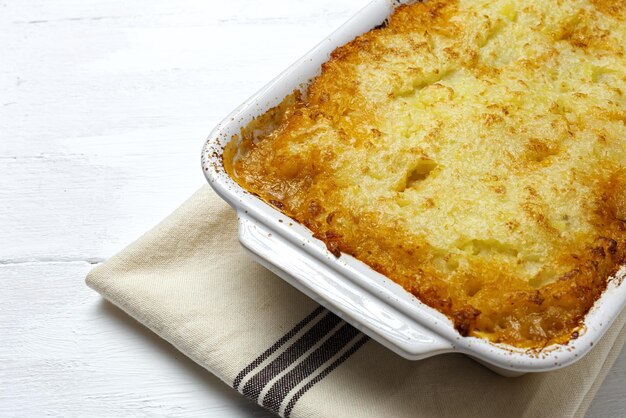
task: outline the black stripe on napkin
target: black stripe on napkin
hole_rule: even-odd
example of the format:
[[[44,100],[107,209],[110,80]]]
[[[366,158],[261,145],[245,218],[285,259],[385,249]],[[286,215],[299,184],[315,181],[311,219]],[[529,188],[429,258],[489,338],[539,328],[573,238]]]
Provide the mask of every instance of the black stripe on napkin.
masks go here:
[[[317,323],[289,347],[248,381],[244,386],[242,392],[245,396],[255,401],[258,401],[259,395],[267,384],[274,378],[290,366],[322,339],[342,321],[333,314],[329,312]]]
[[[284,418],[289,418],[294,407],[298,400],[310,389],[316,384],[323,379],[335,369],[344,362],[363,346],[367,342],[371,339],[364,334],[361,339],[360,339],[348,350],[319,374],[312,379],[304,386],[299,390],[294,395],[290,400],[285,409],[283,414]]]
[[[277,380],[264,397],[263,402],[263,406],[273,412],[278,413],[281,405],[290,391],[305,380],[324,364],[346,347],[360,332],[350,325],[345,324],[307,357],[291,370]]]
[[[324,308],[320,306],[299,323],[297,324],[287,333],[240,372],[236,377],[233,383],[234,389],[238,389],[241,382],[247,375],[275,352],[283,345],[297,334],[297,333],[325,310]]]

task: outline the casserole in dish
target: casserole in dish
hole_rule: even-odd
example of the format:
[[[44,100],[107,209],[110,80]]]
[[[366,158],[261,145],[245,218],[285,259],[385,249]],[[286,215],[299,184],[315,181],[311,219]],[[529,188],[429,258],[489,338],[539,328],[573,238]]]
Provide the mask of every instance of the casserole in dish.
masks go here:
[[[624,103],[619,86],[624,86],[623,11],[618,2],[584,2],[434,1],[398,7],[387,23],[334,51],[320,74],[302,94],[289,94],[315,75],[332,50],[382,22],[393,8],[389,2],[376,2],[241,107],[211,134],[202,158],[206,174],[216,191],[239,210],[241,242],[282,277],[405,357],[420,358],[446,351],[462,351],[497,367],[518,372],[549,370],[570,363],[583,355],[623,307],[624,217]],[[246,192],[232,179],[311,229],[327,246],[313,238],[311,232]],[[339,251],[354,255],[369,266]]]

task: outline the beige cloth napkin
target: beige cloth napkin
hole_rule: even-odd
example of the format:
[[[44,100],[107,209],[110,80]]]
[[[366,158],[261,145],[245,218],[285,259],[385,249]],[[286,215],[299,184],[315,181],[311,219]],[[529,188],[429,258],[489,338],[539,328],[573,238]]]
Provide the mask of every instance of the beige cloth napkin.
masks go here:
[[[232,387],[282,416],[311,417],[582,417],[625,342],[626,314],[622,316],[590,354],[573,366],[552,373],[532,374],[517,378],[502,378],[463,355],[451,354],[414,362],[403,359],[366,337],[250,259],[237,242],[237,225],[235,212],[223,202],[206,186],[163,222],[116,256],[92,271],[87,278],[87,284]]]

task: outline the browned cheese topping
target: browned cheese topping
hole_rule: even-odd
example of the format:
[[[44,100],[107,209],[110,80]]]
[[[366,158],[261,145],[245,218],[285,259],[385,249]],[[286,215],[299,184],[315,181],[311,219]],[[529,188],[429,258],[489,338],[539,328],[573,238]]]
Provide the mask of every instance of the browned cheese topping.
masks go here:
[[[426,304],[449,316],[460,333],[520,347],[536,348],[568,341],[578,330],[587,312],[606,289],[607,281],[626,261],[626,0],[433,0],[401,6],[390,16],[387,26],[370,31],[336,50],[306,92],[291,95],[278,107],[258,118],[228,145],[224,160],[226,170],[241,185],[312,230],[335,254],[348,253],[395,281]]]

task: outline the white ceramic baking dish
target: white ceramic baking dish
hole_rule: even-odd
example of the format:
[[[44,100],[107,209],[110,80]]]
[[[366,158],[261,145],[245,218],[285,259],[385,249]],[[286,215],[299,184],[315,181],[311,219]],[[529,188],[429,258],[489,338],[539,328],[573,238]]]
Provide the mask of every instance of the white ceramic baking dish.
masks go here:
[[[385,21],[390,12],[400,3],[387,0],[375,0],[338,30],[239,107],[214,129],[207,141],[202,154],[202,163],[205,174],[212,188],[237,211],[239,219],[239,238],[244,247],[262,264],[310,297],[382,344],[405,358],[417,360],[444,353],[456,352],[468,355],[500,374],[514,376],[530,372],[550,371],[569,365],[582,358],[601,337],[626,305],[626,287],[623,283],[626,273],[626,266],[611,280],[607,290],[586,317],[584,329],[579,337],[566,345],[550,347],[539,352],[531,352],[508,346],[494,344],[482,339],[460,336],[447,317],[422,303],[398,285],[361,262],[349,256],[334,257],[321,241],[314,239],[310,231],[244,190],[229,177],[222,167],[222,152],[227,142],[254,118],[280,103],[291,92],[306,85],[316,75],[333,50]]]

